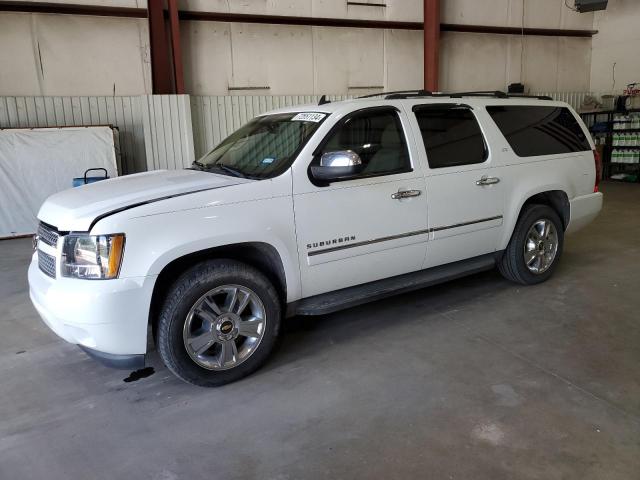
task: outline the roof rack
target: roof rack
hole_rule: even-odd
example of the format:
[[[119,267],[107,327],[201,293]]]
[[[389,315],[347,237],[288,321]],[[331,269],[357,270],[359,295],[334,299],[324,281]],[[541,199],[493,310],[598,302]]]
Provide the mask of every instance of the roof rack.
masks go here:
[[[518,94],[510,94],[500,91],[480,91],[458,92],[448,93],[436,92],[432,92],[425,90],[408,90],[406,91],[400,91],[384,92],[362,96],[356,98],[368,98],[382,96],[387,100],[398,99],[403,99],[419,97],[436,97],[440,98],[444,97],[453,98],[457,98],[473,96],[491,97],[504,99],[511,98],[533,98],[543,100],[552,100],[552,98],[548,96],[542,96]]]
[[[547,96],[530,95],[520,94],[510,94],[500,91],[473,91],[469,92],[459,92],[455,93],[443,94],[443,96],[447,96],[455,98],[466,96],[486,96],[506,99],[509,98],[533,98],[541,100],[553,100],[551,97]]]
[[[390,97],[398,95],[397,99],[398,98],[407,98],[403,96],[431,96],[433,93],[425,90],[415,89],[417,90],[405,90],[397,91],[383,92],[365,95],[357,97],[357,99],[377,97],[378,96],[385,96],[385,99],[390,99]]]

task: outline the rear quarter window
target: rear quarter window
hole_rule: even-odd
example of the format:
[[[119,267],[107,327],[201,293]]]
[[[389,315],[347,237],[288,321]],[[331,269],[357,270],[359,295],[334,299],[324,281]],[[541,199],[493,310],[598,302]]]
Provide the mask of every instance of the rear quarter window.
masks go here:
[[[487,110],[515,153],[521,157],[527,157],[587,151],[592,150],[583,130],[569,109],[564,107],[542,106],[487,106]]]

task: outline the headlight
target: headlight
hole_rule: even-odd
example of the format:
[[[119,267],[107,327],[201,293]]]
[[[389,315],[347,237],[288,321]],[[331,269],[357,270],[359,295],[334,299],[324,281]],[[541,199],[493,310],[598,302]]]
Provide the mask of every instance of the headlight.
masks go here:
[[[63,276],[86,279],[112,279],[118,276],[123,255],[125,239],[124,234],[104,235],[95,236],[70,234],[64,237],[61,271]]]

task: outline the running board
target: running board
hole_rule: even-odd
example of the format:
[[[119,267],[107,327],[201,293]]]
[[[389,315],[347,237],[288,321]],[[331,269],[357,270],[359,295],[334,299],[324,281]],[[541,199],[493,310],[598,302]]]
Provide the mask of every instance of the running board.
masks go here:
[[[288,316],[297,315],[323,315],[402,293],[411,291],[441,283],[475,273],[492,269],[501,252],[497,252],[443,265],[420,271],[384,279],[306,298],[288,305]]]

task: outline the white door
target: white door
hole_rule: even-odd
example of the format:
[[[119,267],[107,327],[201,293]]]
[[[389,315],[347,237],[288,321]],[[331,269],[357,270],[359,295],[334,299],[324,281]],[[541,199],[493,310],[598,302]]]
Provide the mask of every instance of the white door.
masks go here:
[[[425,268],[469,258],[496,251],[502,231],[504,204],[504,184],[501,173],[506,168],[495,164],[495,155],[485,138],[485,129],[481,128],[486,112],[475,110],[468,106],[456,104],[415,104],[409,107],[411,113],[407,112],[416,131],[417,142],[427,158],[428,168],[425,173],[430,236],[425,263]]]
[[[424,175],[416,154],[413,138],[405,135],[406,121],[393,106],[360,110],[344,117],[319,145],[311,164],[318,164],[322,153],[350,150],[360,155],[364,168],[355,178],[324,184],[316,182],[311,175],[294,175],[294,206],[303,298],[310,296],[421,269],[428,239]]]

